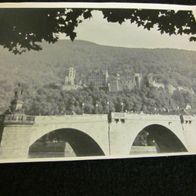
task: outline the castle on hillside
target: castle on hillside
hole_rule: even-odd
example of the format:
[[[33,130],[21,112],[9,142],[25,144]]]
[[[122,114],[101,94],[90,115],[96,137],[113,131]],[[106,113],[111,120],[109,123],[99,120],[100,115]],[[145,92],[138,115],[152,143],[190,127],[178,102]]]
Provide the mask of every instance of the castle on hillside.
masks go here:
[[[89,73],[85,81],[84,82],[85,86],[92,86],[98,88],[107,89],[108,87],[108,83],[109,77],[108,70],[102,71],[103,70],[97,71],[98,70],[93,70],[93,71]]]
[[[139,89],[141,88],[142,78],[142,74],[138,73],[136,73],[132,76],[126,77],[121,77],[121,75],[117,73],[115,74],[110,76],[108,82],[108,90],[111,92],[113,92],[125,90],[131,90],[135,88]]]
[[[133,76],[123,77],[118,73],[109,74],[107,68],[105,71],[99,70],[94,70],[90,72],[82,82],[78,83],[76,83],[76,69],[73,67],[69,67],[66,71],[64,85],[63,83],[62,90],[75,90],[79,88],[88,87],[92,86],[97,88],[106,90],[110,92],[116,92],[121,91],[125,89],[128,90],[133,90],[131,89],[136,88],[140,89],[141,88],[142,78],[142,74],[140,73],[135,73]]]
[[[87,76],[83,79],[83,81],[77,82],[75,82],[80,80],[76,76],[76,70],[74,67],[70,67],[66,70],[64,83],[62,87],[62,90],[75,90],[80,88],[89,87],[95,87],[97,88],[106,90],[110,92],[116,92],[124,90],[140,89],[142,85],[143,79],[143,77],[141,73],[135,73],[132,75],[122,76],[118,73],[109,73],[107,69],[105,71],[101,70],[93,70],[89,72]],[[166,84],[156,81],[153,73],[149,73],[147,76],[147,81],[148,85],[159,89],[166,90],[172,95],[176,90],[187,93],[194,94],[194,92],[192,88],[185,87],[181,86],[176,87],[171,84]]]
[[[154,87],[157,88],[161,89],[166,90],[172,95],[174,92],[175,91],[177,90],[182,92],[191,94],[193,95],[194,93],[193,89],[188,87],[182,86],[178,86],[176,87],[171,84],[167,83],[169,84],[160,83],[162,82],[157,82],[154,78],[154,77],[153,73],[151,73],[147,75],[147,80],[149,85]]]

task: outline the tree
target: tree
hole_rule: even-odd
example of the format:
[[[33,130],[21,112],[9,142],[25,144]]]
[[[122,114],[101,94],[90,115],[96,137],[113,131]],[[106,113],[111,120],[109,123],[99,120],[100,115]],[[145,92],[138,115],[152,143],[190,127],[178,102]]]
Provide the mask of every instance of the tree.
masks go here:
[[[59,38],[58,34],[63,33],[73,41],[77,36],[76,29],[80,23],[87,19],[91,18],[93,16],[92,11],[101,11],[103,15],[103,19],[105,19],[109,22],[121,24],[126,21],[137,24],[137,26],[149,30],[156,28],[161,34],[166,33],[164,34],[174,35],[178,34],[182,35],[185,34],[190,36],[189,41],[196,41],[196,37],[194,35],[196,32],[195,19],[191,11],[158,10],[138,9],[81,9],[77,8],[71,9],[66,9],[62,8],[58,9],[54,8],[54,9],[45,8],[39,9],[11,9],[8,8],[4,9],[0,9],[0,24],[1,28],[0,35],[0,45],[1,45],[16,54],[20,54],[28,50],[40,50],[42,49],[39,43],[43,41],[50,43],[55,43]]]

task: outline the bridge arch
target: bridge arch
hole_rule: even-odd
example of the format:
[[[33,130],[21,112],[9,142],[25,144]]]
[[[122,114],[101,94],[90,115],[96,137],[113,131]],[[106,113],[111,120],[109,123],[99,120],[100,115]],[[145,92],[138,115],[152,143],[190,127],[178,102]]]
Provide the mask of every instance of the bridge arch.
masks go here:
[[[39,136],[39,138],[31,142],[28,153],[31,158],[31,153],[35,152],[36,145],[40,140],[44,140],[46,137],[50,139],[48,140],[54,140],[59,141],[62,143],[68,143],[74,152],[75,156],[103,156],[105,155],[99,144],[89,135],[80,130],[71,128],[61,128],[46,133],[41,136]],[[43,148],[47,144],[43,144]],[[58,143],[60,142],[55,142]],[[60,149],[63,150],[65,149]]]
[[[145,127],[137,133],[131,141],[131,148],[134,146],[140,146],[138,145],[149,146],[153,146],[153,144],[156,148],[157,152],[163,153],[176,152],[187,152],[187,150],[184,144],[183,143],[182,138],[179,137],[177,133],[177,132],[172,131],[171,129],[163,125],[157,124],[152,124]],[[143,144],[142,141],[138,141],[144,139]],[[146,142],[145,140],[146,137]]]

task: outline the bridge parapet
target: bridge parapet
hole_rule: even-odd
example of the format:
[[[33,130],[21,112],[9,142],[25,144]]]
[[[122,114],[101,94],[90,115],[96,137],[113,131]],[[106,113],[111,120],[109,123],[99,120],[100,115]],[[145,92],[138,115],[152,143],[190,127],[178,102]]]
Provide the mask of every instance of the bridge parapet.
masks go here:
[[[127,113],[112,113],[111,115],[112,119],[117,119],[134,120],[148,120],[153,121],[151,120],[156,120],[161,121],[159,120],[166,121],[179,121],[180,118],[179,115],[168,115],[152,114],[143,114]],[[184,120],[190,120],[188,121],[192,120],[190,121],[196,120],[196,116],[191,116],[185,115],[183,116]]]
[[[92,122],[100,122],[107,121],[107,115],[105,114],[85,114],[81,115],[73,115],[55,116],[36,116],[35,119],[35,124],[42,124],[47,123],[51,124],[62,123],[82,123],[87,122],[85,123]]]
[[[9,124],[34,124],[35,120],[35,117],[33,116],[22,114],[9,114],[5,115],[2,119],[3,119],[3,123],[4,125]]]
[[[196,120],[196,116],[183,116],[184,123],[186,124],[190,124],[194,121]]]

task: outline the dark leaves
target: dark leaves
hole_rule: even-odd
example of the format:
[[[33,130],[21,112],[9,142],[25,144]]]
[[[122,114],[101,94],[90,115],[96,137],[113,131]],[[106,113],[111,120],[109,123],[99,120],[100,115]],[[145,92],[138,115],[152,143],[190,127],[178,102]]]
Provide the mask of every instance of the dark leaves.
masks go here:
[[[145,29],[150,30],[152,27],[153,29],[154,24],[150,22],[144,25],[144,27]]]
[[[194,36],[190,37],[190,41],[196,41],[196,37],[192,37]]]
[[[1,28],[0,35],[0,44],[7,48],[15,54],[24,52],[28,50],[39,50],[42,48],[38,45],[43,41],[50,43],[55,43],[58,39],[58,34],[63,33],[73,41],[77,37],[77,33],[76,29],[81,22],[92,17],[92,10],[101,11],[105,19],[109,22],[121,24],[127,20],[135,24],[139,27],[149,30],[156,28],[162,34],[176,35],[177,34],[183,35],[184,34],[190,35],[189,41],[195,41],[196,27],[195,19],[191,11],[156,10],[132,9],[61,9],[49,9],[46,8],[42,9],[0,9],[0,24]]]
[[[84,19],[91,18],[92,17],[91,10],[88,10],[84,12],[83,15]]]

